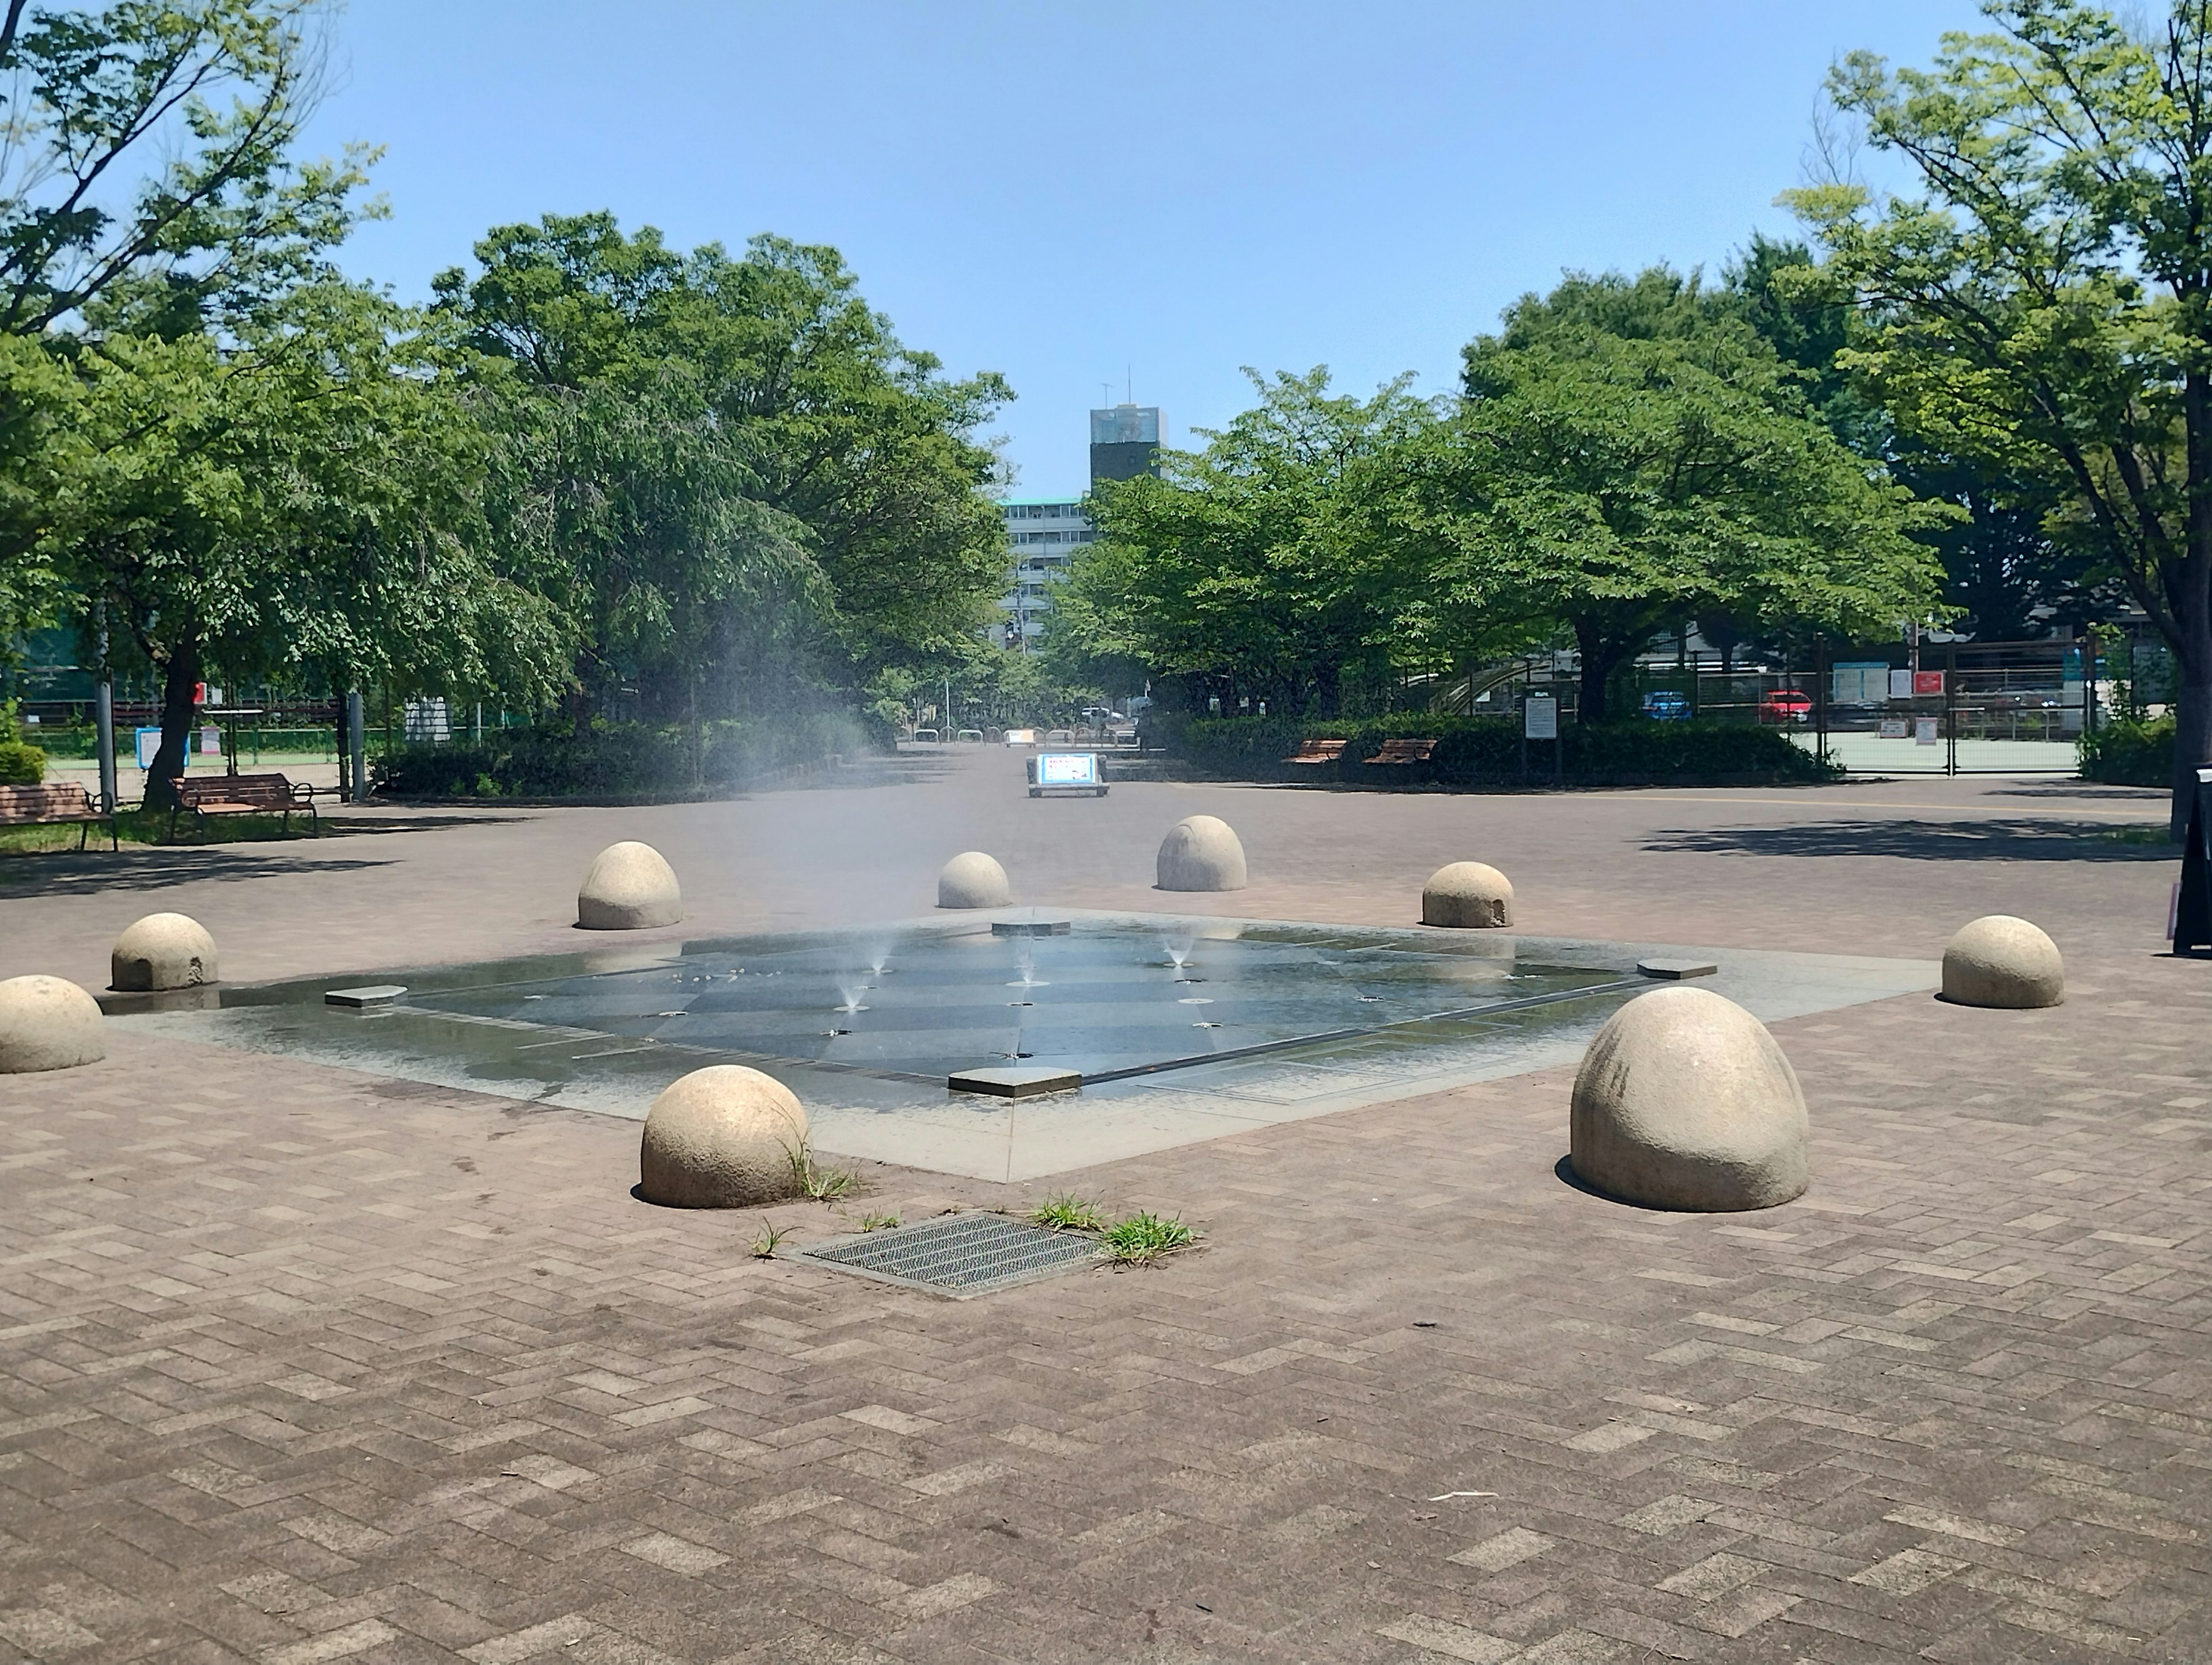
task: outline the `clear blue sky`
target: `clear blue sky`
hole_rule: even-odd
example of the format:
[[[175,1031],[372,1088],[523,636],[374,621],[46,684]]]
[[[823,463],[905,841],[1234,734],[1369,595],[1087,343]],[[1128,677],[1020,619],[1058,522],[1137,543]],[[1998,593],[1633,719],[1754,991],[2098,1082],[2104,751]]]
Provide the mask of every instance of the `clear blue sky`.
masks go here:
[[[1573,269],[1720,265],[1754,228],[1790,228],[1772,197],[1799,179],[1825,68],[1854,46],[1925,63],[1942,29],[1975,24],[1966,0],[1598,0],[1587,3],[1206,3],[985,4],[971,0],[358,0],[335,22],[336,86],[308,135],[318,150],[357,137],[388,147],[375,177],[394,212],[348,246],[346,264],[415,300],[492,224],[605,207],[684,246],[769,231],[840,247],[904,339],[961,371],[998,369],[1020,395],[997,423],[1024,495],[1079,489],[1086,481],[1086,410],[1131,374],[1138,402],[1164,406],[1175,444],[1249,403],[1239,370],[1329,367],[1357,391],[1410,369],[1426,392],[1450,387],[1460,346],[1519,295]]]

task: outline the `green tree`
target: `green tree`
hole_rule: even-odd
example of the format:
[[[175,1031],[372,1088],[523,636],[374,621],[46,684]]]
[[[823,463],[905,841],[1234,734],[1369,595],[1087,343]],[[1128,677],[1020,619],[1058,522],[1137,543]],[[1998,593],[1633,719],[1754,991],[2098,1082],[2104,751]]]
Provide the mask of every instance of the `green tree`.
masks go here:
[[[319,55],[315,0],[133,0],[78,11],[10,0],[0,21],[0,629],[54,618],[70,605],[42,545],[58,482],[76,452],[68,425],[78,408],[66,365],[87,335],[149,333],[172,341],[212,321],[234,325],[323,270],[323,255],[366,210],[354,204],[368,154],[356,149],[339,161],[297,162],[289,150],[318,92]]]
[[[2106,9],[2071,0],[1990,0],[1991,33],[1945,36],[1932,69],[1891,70],[1878,57],[1854,53],[1831,73],[1831,97],[1863,123],[1870,143],[1913,168],[1923,194],[1901,197],[1844,179],[1788,193],[1828,253],[1827,268],[1863,307],[1868,331],[1844,362],[1865,378],[1901,428],[1935,448],[2063,492],[2062,535],[2089,543],[2171,645],[2179,669],[2172,829],[2182,836],[2197,769],[2212,762],[2212,4],[2178,0],[2141,35]]]
[[[2017,640],[2057,626],[2078,628],[2111,615],[2125,594],[2093,543],[2073,534],[2060,515],[2065,494],[2047,477],[2002,471],[1975,455],[1944,455],[1917,434],[1899,432],[1844,362],[1865,331],[1849,289],[1820,269],[1808,246],[1754,234],[1745,255],[1728,269],[1727,297],[1785,362],[1800,372],[1808,399],[1841,440],[1861,455],[1883,459],[1893,477],[1918,495],[1952,505],[1958,512],[1949,523],[1928,534],[1945,568],[1944,601],[1963,623],[1985,640]]]
[[[679,255],[649,227],[625,237],[611,215],[599,213],[497,228],[477,246],[478,274],[452,270],[436,280],[441,307],[462,324],[489,364],[477,378],[488,425],[514,436],[512,500],[500,520],[515,536],[538,540],[545,566],[574,568],[571,610],[583,623],[575,678],[580,721],[593,690],[629,670],[690,692],[704,675],[724,702],[756,695],[769,661],[801,678],[807,642],[834,648],[852,685],[895,661],[960,655],[1004,573],[1004,532],[986,492],[997,461],[972,433],[1007,394],[996,376],[945,381],[934,358],[902,347],[833,251],[758,237],[739,259],[711,245]]]
[[[1519,619],[1537,629],[1553,620],[1571,630],[1581,662],[1580,718],[1602,721],[1613,672],[1670,621],[1716,613],[1773,629],[1888,626],[1931,603],[1939,575],[1929,551],[1910,535],[1934,517],[1836,439],[1771,346],[1692,280],[1655,268],[1635,277],[1571,277],[1548,297],[1528,296],[1506,313],[1502,331],[1467,347],[1462,409],[1430,446],[1419,493],[1435,535],[1451,547],[1438,572],[1444,606],[1479,624]]]
[[[1219,432],[1206,432],[1203,452],[1164,452],[1161,475],[1099,486],[1094,510],[1102,534],[1074,562],[1055,602],[1066,648],[1093,659],[1137,659],[1159,672],[1217,680],[1224,691],[1272,700],[1278,709],[1337,713],[1345,670],[1411,662],[1437,651],[1416,561],[1390,523],[1411,442],[1438,422],[1437,411],[1395,380],[1366,399],[1331,392],[1326,368],[1266,379],[1248,369],[1261,401]]]
[[[166,803],[190,741],[194,684],[213,671],[233,678],[315,671],[334,683],[373,680],[404,692],[491,686],[542,690],[565,637],[561,620],[532,588],[486,563],[479,513],[483,445],[453,385],[407,331],[407,314],[374,293],[333,283],[301,288],[240,337],[119,335],[83,343],[72,368],[71,451],[56,481],[41,549],[79,608],[98,605],[162,678],[162,738],[149,784],[149,803]]]

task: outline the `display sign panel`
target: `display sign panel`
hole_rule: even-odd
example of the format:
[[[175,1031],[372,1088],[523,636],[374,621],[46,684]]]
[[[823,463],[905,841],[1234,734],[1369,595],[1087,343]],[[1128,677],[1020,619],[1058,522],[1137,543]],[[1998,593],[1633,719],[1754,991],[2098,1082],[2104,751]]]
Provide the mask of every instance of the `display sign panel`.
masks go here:
[[[1094,754],[1042,753],[1036,759],[1036,781],[1042,787],[1095,787],[1098,781],[1097,759]]]
[[[1917,671],[1911,673],[1911,691],[1915,696],[1942,696],[1944,691],[1944,672],[1941,671]]]
[[[1550,696],[1529,696],[1523,703],[1524,738],[1531,739],[1555,739],[1558,736],[1558,702]]]
[[[1886,662],[1856,662],[1834,665],[1832,668],[1832,703],[1842,705],[1871,705],[1882,703],[1888,696],[1889,668]]]
[[[1917,745],[1933,746],[1939,743],[1938,729],[1939,720],[1932,715],[1916,718],[1914,739]]]

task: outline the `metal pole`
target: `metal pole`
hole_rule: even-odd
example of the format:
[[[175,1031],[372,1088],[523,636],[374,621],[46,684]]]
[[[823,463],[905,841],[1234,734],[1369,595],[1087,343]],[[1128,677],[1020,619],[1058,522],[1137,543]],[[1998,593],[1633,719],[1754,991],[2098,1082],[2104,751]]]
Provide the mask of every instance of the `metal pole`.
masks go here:
[[[366,771],[365,703],[362,692],[356,688],[346,695],[347,737],[351,756],[352,803],[364,802],[368,795],[368,782]]]
[[[117,769],[114,732],[112,673],[109,658],[109,641],[104,599],[96,605],[98,669],[96,713],[97,748],[102,814],[113,815],[118,808]]]
[[[1829,684],[1828,659],[1824,634],[1815,633],[1814,656],[1816,741],[1816,757],[1824,764],[1828,761],[1828,709]]]
[[[1944,682],[1945,725],[1947,741],[1947,775],[1954,776],[1958,774],[1957,763],[1956,707],[1957,647],[1954,642],[1947,648],[1947,661]]]

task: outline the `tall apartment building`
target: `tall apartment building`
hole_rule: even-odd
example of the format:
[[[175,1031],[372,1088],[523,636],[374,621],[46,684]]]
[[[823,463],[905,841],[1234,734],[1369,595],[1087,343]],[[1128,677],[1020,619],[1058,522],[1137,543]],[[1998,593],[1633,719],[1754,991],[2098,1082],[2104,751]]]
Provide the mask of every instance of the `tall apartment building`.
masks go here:
[[[1085,498],[1042,497],[1001,499],[998,504],[1006,524],[1012,567],[1011,589],[998,605],[1005,617],[1000,627],[1004,645],[1027,650],[1034,647],[1051,609],[1049,590],[1052,578],[1066,570],[1076,550],[1094,541],[1097,534]],[[1141,473],[1157,473],[1161,420],[1158,408],[1128,405],[1091,411],[1091,476],[1092,481],[1127,479]]]
[[[1012,586],[999,605],[1006,617],[1001,625],[1005,645],[1026,650],[1033,647],[1050,611],[1049,584],[1054,575],[1064,572],[1077,549],[1095,540],[1097,534],[1085,499],[1013,498],[1000,501],[1012,559]]]

